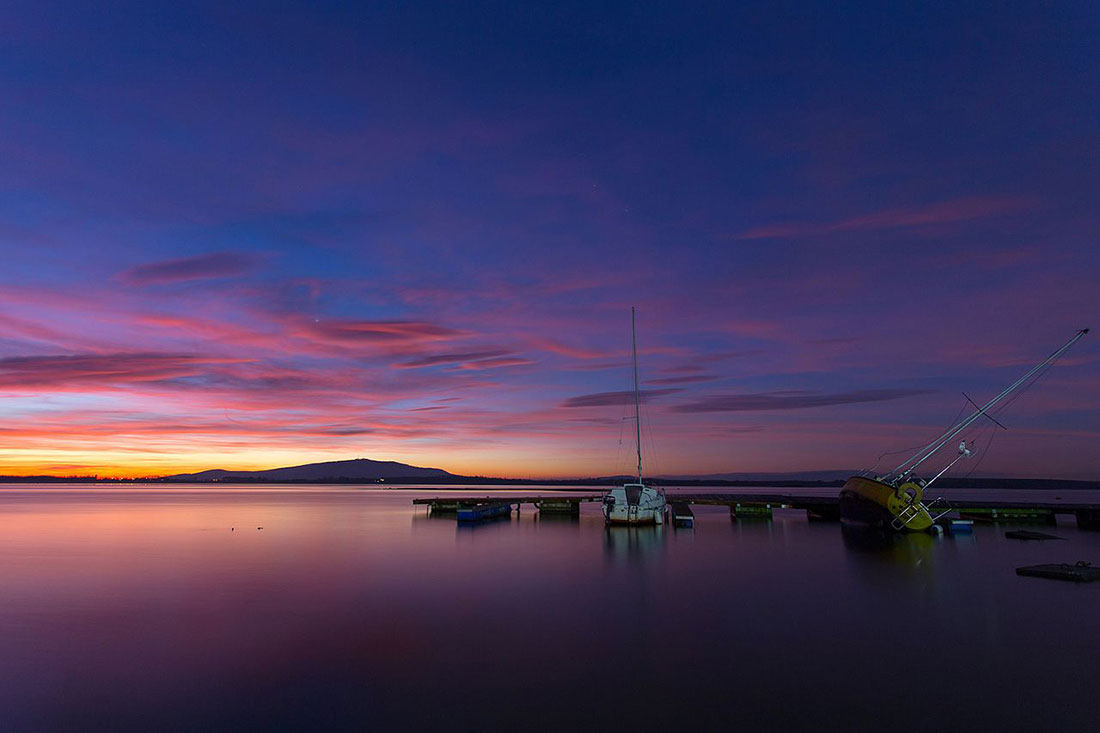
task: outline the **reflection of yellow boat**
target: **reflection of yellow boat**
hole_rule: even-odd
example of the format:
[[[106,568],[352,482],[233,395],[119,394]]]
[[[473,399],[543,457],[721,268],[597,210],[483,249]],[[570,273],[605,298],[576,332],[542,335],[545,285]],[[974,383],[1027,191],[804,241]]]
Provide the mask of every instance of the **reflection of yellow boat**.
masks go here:
[[[979,406],[971,401],[977,409],[970,416],[950,427],[934,440],[921,448],[908,459],[888,473],[874,478],[867,476],[852,476],[844,485],[839,496],[839,512],[841,521],[848,525],[856,525],[898,531],[925,531],[931,528],[937,519],[947,513],[948,509],[935,509],[943,500],[937,499],[925,505],[923,498],[927,488],[960,460],[971,455],[971,448],[967,439],[958,443],[958,455],[927,482],[919,478],[914,474],[918,467],[956,439],[982,416],[1003,427],[989,411],[999,402],[1015,390],[1040,375],[1042,371],[1087,333],[1089,329],[1082,329],[1062,346],[983,406]]]
[[[845,547],[857,557],[859,566],[866,568],[884,564],[915,570],[931,570],[937,539],[929,533],[914,533],[902,534],[862,529],[854,530],[850,525],[842,525],[842,537]]]

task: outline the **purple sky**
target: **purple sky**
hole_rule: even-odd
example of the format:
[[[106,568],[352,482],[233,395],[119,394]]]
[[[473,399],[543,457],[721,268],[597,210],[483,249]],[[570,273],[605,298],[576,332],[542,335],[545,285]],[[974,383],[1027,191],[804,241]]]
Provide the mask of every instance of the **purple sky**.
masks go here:
[[[145,475],[214,467],[257,468],[363,456],[482,474],[543,477],[608,474],[629,471],[630,305],[637,305],[648,473],[691,474],[855,468],[934,436],[971,397],[986,400],[1084,326],[1100,326],[1100,54],[1100,7],[1096,3],[888,5],[644,4],[404,3],[340,4],[14,3],[1,10],[0,87],[0,471]],[[961,472],[1100,479],[1100,335],[1092,334],[1003,415],[1008,432],[975,431],[980,453]]]

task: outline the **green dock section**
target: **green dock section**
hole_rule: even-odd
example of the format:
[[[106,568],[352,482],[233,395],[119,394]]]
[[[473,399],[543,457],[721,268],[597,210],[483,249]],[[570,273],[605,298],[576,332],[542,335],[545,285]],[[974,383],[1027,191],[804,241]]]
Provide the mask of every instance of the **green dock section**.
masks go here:
[[[991,523],[1012,523],[1051,524],[1056,524],[1056,515],[1052,509],[1044,508],[1003,508],[982,507],[978,508],[959,509],[959,518]]]
[[[769,520],[773,518],[773,512],[771,503],[745,502],[746,503],[738,502],[734,504],[730,505],[731,518],[746,519],[765,519]]]

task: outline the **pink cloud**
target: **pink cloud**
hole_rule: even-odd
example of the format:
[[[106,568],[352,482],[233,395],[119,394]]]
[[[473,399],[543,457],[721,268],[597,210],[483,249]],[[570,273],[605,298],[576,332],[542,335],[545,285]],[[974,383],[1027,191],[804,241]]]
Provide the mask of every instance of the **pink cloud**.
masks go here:
[[[340,345],[349,345],[380,342],[389,343],[427,342],[450,339],[466,335],[465,332],[423,321],[373,320],[344,320],[331,319],[323,321],[300,322],[296,335],[301,335],[324,342]]]
[[[258,260],[254,255],[230,252],[220,252],[139,265],[124,272],[118,277],[124,282],[135,285],[145,285],[231,277],[246,274],[257,266]]]
[[[721,378],[719,376],[711,374],[688,374],[679,376],[657,378],[645,380],[647,384],[664,385],[687,384],[711,381]]]
[[[489,369],[495,369],[507,367],[524,366],[536,363],[531,360],[519,357],[498,357],[488,359],[466,362],[456,366],[457,369],[472,371],[479,371]]]
[[[633,404],[635,396],[633,391],[618,391],[616,392],[605,392],[581,395],[569,398],[561,405],[564,407],[596,407]],[[676,388],[668,388],[666,389],[642,390],[639,395],[641,401],[645,402],[682,391]]]
[[[1036,207],[1036,200],[1022,197],[970,197],[941,202],[924,206],[890,209],[831,222],[783,222],[751,228],[735,235],[734,239],[743,240],[808,237],[848,231],[904,229],[964,222],[1023,211]]]
[[[888,401],[929,393],[928,390],[910,389],[865,389],[831,394],[813,393],[797,390],[789,390],[766,393],[711,396],[672,407],[672,412],[689,413],[722,412],[742,412],[794,410],[841,405]]]
[[[0,313],[0,334],[12,337],[29,339],[58,345],[72,343],[72,336],[62,331],[27,320],[6,315]]]
[[[502,357],[510,352],[503,350],[488,350],[484,351],[436,354],[421,357],[409,361],[393,364],[394,368],[411,369],[430,367],[443,365],[460,364],[467,362]]]
[[[555,340],[543,338],[534,338],[528,340],[533,348],[579,359],[588,359],[605,358],[609,355],[603,351],[572,346],[560,342]]]
[[[120,353],[116,354],[85,354],[65,356],[41,356],[11,357],[0,359],[0,389],[69,389],[95,384],[129,384],[187,377],[202,373],[204,366],[240,362],[240,359],[226,359],[175,354],[141,353]]]

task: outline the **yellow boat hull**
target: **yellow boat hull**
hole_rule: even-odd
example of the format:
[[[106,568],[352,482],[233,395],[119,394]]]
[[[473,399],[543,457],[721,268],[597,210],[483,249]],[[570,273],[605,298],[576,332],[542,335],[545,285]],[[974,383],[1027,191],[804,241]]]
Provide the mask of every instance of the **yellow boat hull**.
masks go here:
[[[922,496],[921,488],[916,483],[908,483],[896,488],[875,479],[857,476],[849,478],[841,489],[839,500],[840,520],[846,524],[873,527],[895,531],[926,531],[933,525],[933,519],[921,502]]]

